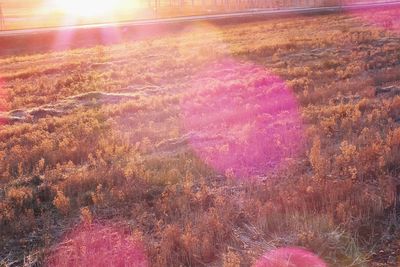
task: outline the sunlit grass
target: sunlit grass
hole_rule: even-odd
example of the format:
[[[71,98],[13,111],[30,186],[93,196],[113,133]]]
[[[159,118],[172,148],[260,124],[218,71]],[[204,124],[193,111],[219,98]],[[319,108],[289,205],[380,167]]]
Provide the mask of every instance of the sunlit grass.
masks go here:
[[[327,15],[224,26],[200,26],[182,33],[151,40],[110,46],[0,59],[2,94],[6,99],[1,111],[17,116],[25,111],[26,117],[0,126],[0,239],[5,249],[0,251],[4,263],[22,259],[27,254],[40,263],[57,256],[57,248],[78,253],[73,245],[93,229],[106,229],[103,236],[89,240],[89,244],[102,240],[140,241],[152,266],[251,265],[267,252],[276,248],[299,246],[307,249],[332,266],[363,266],[372,262],[372,252],[382,245],[378,236],[393,234],[396,228],[390,216],[395,200],[395,179],[399,174],[400,145],[398,79],[399,38],[395,32],[372,26],[362,28],[366,35],[358,35],[362,20],[344,15]],[[229,166],[212,164],[212,156],[201,151],[229,154],[229,146],[240,144],[236,164],[247,166],[248,159],[257,159],[246,146],[256,143],[247,139],[251,132],[267,129],[291,129],[300,123],[304,139],[295,139],[305,147],[298,153],[283,153],[279,168],[262,168],[248,176],[235,173]],[[295,124],[286,122],[292,111],[273,112],[267,108],[284,96],[265,73],[272,73],[284,83],[298,108]],[[103,226],[121,224],[127,229],[124,235]],[[27,243],[24,250],[14,248],[14,239]],[[276,147],[289,150],[292,143],[282,141]],[[255,98],[261,91],[270,98]],[[201,119],[201,127],[189,124]],[[277,163],[266,156],[270,167]],[[244,127],[232,127],[232,121]],[[107,238],[108,233],[114,233],[112,240]],[[255,129],[261,122],[264,129]],[[373,259],[386,262],[385,257]],[[255,116],[241,117],[250,112]],[[81,220],[88,228],[81,227]]]

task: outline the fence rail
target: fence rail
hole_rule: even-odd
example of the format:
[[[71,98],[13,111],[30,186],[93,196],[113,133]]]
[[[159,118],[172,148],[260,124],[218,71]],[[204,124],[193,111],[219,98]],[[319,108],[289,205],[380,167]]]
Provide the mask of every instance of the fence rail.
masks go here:
[[[398,2],[396,1],[382,1],[348,0],[148,0],[148,7],[156,11],[161,11],[164,9],[174,9],[178,12],[181,12],[186,9],[190,8],[207,12],[220,11],[247,11],[253,9],[268,9],[291,8],[302,8],[323,7],[365,4],[385,3]]]

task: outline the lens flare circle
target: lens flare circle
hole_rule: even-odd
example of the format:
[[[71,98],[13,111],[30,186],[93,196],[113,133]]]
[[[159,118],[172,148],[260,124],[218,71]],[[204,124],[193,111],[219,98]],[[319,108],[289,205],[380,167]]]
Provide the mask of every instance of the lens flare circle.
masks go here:
[[[123,227],[109,226],[95,224],[90,225],[79,225],[76,229],[66,236],[64,241],[58,245],[53,249],[54,253],[46,260],[46,266],[129,266],[148,267],[149,265],[147,256],[143,244],[131,234],[127,231],[124,231]]]
[[[190,138],[189,144],[199,158],[217,171],[238,178],[248,178],[256,176],[262,176],[271,171],[285,166],[285,161],[295,157],[303,149],[303,126],[296,97],[291,90],[279,76],[251,62],[242,62],[232,58],[225,58],[209,65],[193,79],[192,88],[182,102],[182,108],[184,116],[184,130]]]

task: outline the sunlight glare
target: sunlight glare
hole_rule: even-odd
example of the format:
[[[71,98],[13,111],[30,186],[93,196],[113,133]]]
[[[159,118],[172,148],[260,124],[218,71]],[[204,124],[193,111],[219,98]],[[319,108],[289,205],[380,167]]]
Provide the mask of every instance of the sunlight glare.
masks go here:
[[[79,0],[54,0],[56,8],[61,12],[71,16],[87,18],[93,17],[97,17],[107,15],[114,12],[120,5],[120,0],[112,0],[114,1],[106,0],[83,0],[85,1]]]

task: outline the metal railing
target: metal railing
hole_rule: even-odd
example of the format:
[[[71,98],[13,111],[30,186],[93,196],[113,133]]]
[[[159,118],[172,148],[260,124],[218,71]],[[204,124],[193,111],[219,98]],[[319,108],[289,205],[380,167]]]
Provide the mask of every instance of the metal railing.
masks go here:
[[[368,4],[398,2],[387,0],[380,1],[362,0],[148,0],[148,4],[149,8],[156,12],[160,12],[170,10],[183,15],[186,10],[193,10],[205,13],[227,12],[248,11],[254,9],[272,9],[295,8],[331,7],[338,7],[346,5],[351,5]]]

